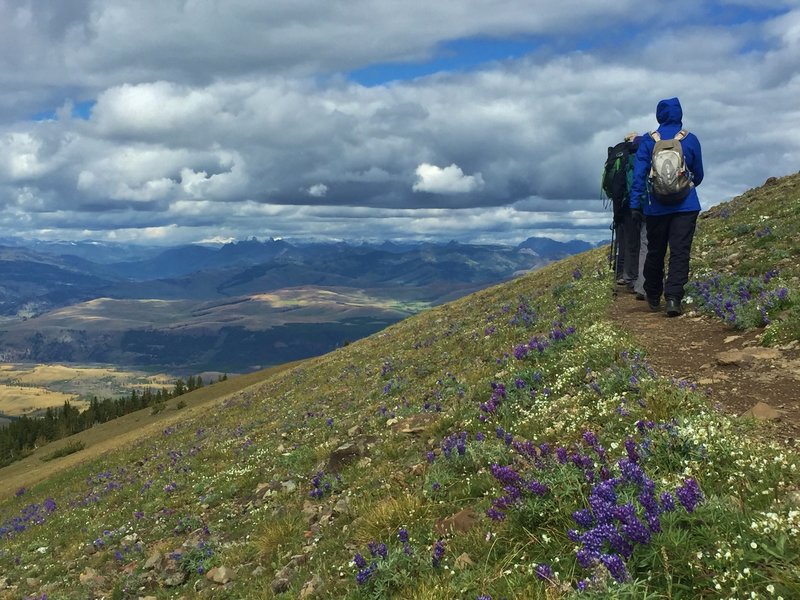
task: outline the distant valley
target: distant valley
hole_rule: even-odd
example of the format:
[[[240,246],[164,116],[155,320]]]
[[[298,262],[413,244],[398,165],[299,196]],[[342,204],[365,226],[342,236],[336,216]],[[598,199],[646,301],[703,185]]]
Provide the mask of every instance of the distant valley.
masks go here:
[[[519,246],[418,243],[406,244],[354,245],[342,243],[292,243],[282,240],[250,240],[214,247],[194,245],[164,249],[90,243],[7,243],[0,248],[0,358],[6,362],[56,363],[107,363],[175,373],[209,371],[245,372],[322,353],[368,335],[432,305],[443,303],[593,246],[580,240],[563,243],[544,238],[531,238]]]

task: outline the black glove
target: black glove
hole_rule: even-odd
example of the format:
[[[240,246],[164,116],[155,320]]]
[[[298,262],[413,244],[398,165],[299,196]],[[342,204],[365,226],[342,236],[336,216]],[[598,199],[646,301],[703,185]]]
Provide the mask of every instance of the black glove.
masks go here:
[[[643,223],[644,217],[641,209],[631,209],[631,220],[634,226],[638,228]]]

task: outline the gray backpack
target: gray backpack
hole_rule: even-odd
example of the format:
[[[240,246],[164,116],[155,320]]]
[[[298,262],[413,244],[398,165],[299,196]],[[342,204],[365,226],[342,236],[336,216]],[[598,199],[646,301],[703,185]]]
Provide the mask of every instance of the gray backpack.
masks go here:
[[[687,131],[682,129],[671,140],[662,140],[658,131],[653,131],[650,135],[656,143],[653,149],[650,174],[649,178],[652,194],[659,203],[670,205],[679,204],[687,197],[693,186],[691,173],[686,166],[681,141],[688,135]]]

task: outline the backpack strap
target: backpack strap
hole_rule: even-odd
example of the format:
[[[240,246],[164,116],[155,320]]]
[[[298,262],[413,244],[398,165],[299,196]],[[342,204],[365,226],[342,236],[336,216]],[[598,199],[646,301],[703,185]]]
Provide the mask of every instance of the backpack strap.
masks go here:
[[[672,138],[679,141],[682,140],[688,136],[688,130],[682,129]],[[657,130],[650,133],[653,140],[657,142],[661,140],[659,132]]]

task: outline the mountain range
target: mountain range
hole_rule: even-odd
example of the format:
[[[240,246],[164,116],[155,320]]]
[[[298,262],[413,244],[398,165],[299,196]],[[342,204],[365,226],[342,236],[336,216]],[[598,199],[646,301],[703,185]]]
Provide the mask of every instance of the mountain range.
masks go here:
[[[211,367],[240,372],[317,354],[370,334],[424,308],[446,302],[594,246],[576,239],[568,242],[532,237],[517,246],[447,243],[359,244],[253,239],[213,246],[195,245],[160,248],[93,242],[22,242],[6,239],[0,249],[0,357],[9,361],[90,361],[188,371]]]

